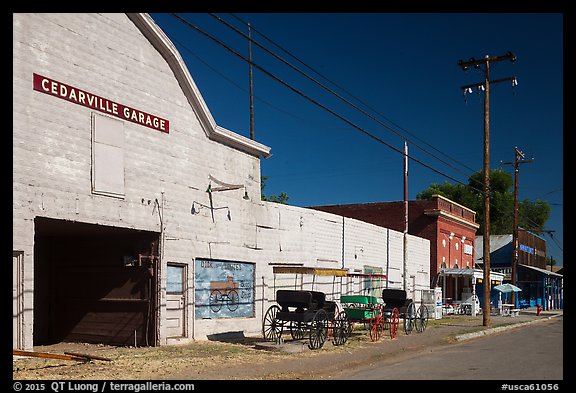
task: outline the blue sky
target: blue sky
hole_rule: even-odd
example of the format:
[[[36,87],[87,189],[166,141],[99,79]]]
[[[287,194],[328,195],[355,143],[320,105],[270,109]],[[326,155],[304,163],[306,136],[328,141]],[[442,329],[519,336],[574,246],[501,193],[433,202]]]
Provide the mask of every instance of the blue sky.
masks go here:
[[[217,13],[220,18],[246,34],[246,22],[251,23],[253,39],[365,112],[359,111],[276,59],[256,45],[252,47],[253,62],[278,78],[347,120],[343,121],[278,82],[258,69],[253,69],[255,140],[271,147],[272,157],[261,161],[261,174],[268,177],[265,194],[288,193],[290,205],[305,206],[403,200],[403,142],[408,141],[409,164],[408,191],[410,200],[432,183],[467,182],[469,175],[483,167],[484,94],[475,92],[464,97],[461,86],[483,82],[483,70],[472,69],[464,72],[457,65],[457,60],[502,55],[511,50],[517,57],[516,62],[504,61],[490,64],[491,80],[515,76],[519,84],[514,87],[508,82],[493,84],[490,96],[490,162],[492,168],[501,168],[513,173],[513,166],[500,163],[513,161],[516,146],[535,162],[520,165],[519,200],[543,199],[550,203],[552,210],[546,229],[554,230],[553,239],[547,234],[547,254],[563,265],[563,14],[554,13]],[[169,14],[151,13],[154,19],[179,50],[217,123],[239,134],[249,136],[249,69],[247,63]],[[246,39],[209,14],[177,14],[246,57],[249,48]],[[378,138],[373,139],[358,128]]]

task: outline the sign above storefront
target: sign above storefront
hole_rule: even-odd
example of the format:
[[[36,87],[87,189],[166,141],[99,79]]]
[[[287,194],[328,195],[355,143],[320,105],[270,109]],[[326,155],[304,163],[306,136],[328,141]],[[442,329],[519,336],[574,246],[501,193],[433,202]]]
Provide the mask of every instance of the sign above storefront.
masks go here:
[[[33,86],[34,90],[66,100],[119,118],[128,121],[166,133],[169,133],[169,121],[159,117],[124,105],[74,87],[34,73],[33,76]]]

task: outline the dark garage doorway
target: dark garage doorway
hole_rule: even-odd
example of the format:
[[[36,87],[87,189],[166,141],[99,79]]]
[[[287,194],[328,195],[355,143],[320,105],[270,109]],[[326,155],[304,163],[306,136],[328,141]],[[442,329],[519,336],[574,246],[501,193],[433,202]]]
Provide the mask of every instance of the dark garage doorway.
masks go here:
[[[34,345],[44,345],[62,342],[80,342],[124,346],[156,346],[156,299],[159,233],[77,222],[38,217],[35,220],[34,256]]]

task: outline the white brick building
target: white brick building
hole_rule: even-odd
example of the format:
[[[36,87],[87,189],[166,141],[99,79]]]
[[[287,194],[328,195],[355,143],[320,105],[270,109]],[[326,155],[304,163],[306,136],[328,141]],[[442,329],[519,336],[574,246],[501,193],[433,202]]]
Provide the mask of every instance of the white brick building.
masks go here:
[[[29,349],[38,344],[70,340],[116,344],[161,345],[186,342],[215,334],[236,331],[258,335],[263,314],[274,299],[275,288],[294,282],[294,278],[279,277],[271,272],[275,263],[342,268],[358,272],[379,271],[389,276],[388,286],[399,288],[403,285],[403,233],[323,212],[260,201],[260,158],[269,156],[270,148],[217,125],[175,47],[147,14],[13,14],[13,348]],[[429,287],[429,241],[408,235],[407,287],[418,300],[418,290]],[[362,290],[361,283],[314,280],[315,289],[324,290],[337,299],[341,292]],[[213,295],[229,281],[236,291]]]

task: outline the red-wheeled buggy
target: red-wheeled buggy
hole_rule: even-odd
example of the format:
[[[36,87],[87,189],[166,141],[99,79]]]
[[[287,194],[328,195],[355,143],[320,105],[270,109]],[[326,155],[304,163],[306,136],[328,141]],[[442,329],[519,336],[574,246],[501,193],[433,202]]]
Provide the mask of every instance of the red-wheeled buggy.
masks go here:
[[[411,299],[407,298],[406,291],[401,289],[391,289],[387,288],[382,290],[382,298],[385,304],[384,309],[384,315],[392,315],[398,312],[398,317],[403,319],[404,331],[408,336],[415,328],[418,333],[423,332],[426,328],[429,315],[427,307],[424,305],[416,306],[415,302]]]

